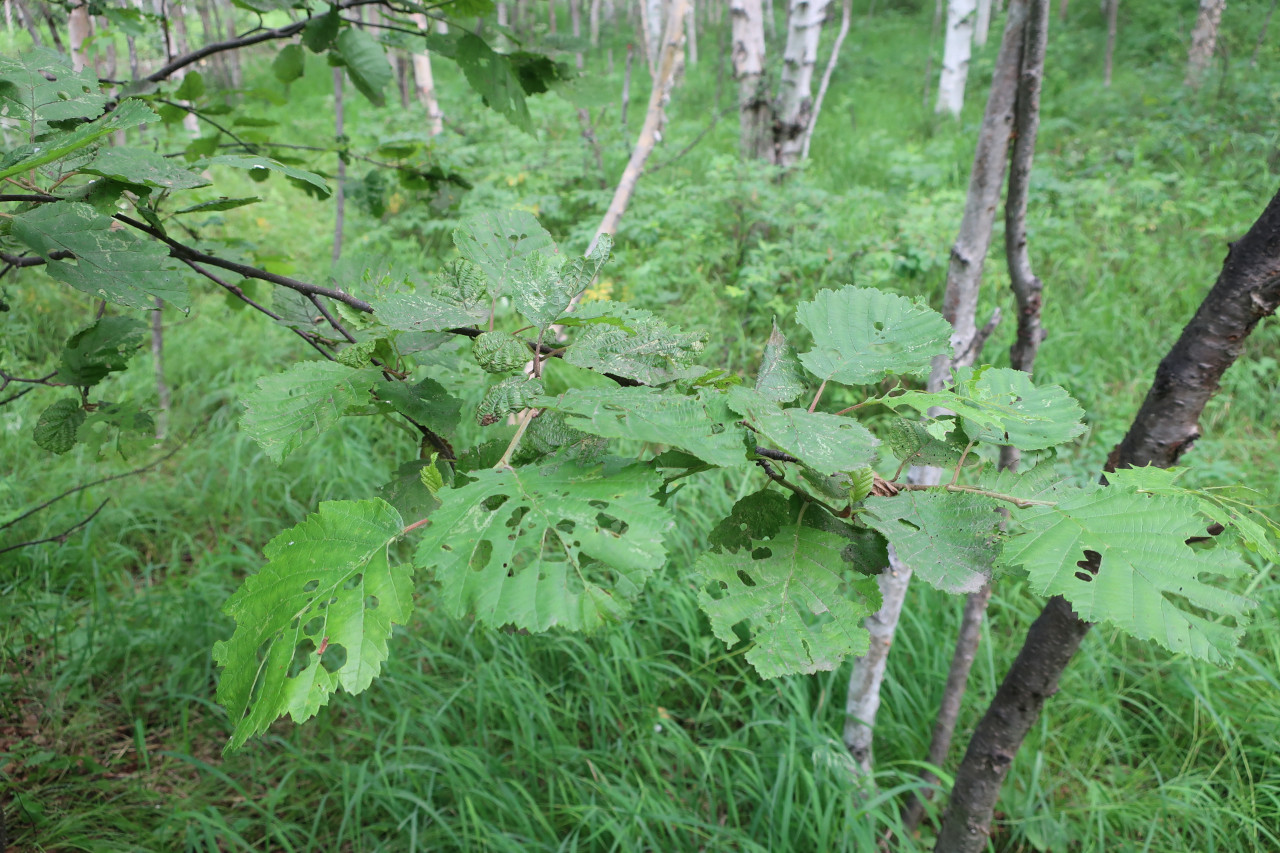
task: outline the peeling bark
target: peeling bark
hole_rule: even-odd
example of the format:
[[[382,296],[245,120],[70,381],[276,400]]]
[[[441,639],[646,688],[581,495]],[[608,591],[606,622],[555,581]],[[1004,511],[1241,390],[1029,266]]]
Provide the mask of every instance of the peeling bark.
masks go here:
[[[774,107],[774,155],[771,160],[779,165],[790,166],[798,161],[803,150],[805,133],[814,118],[812,85],[822,27],[832,0],[791,0],[788,18],[788,35],[783,57],[783,66]]]

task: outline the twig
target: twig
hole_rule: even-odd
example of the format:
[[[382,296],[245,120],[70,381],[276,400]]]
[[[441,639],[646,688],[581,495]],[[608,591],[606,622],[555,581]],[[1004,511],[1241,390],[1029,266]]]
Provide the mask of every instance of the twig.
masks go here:
[[[197,431],[192,431],[170,451],[166,454],[148,465],[120,474],[113,475],[68,489],[55,497],[0,525],[0,530],[5,530],[61,500],[80,491],[106,483],[140,474],[158,466],[173,456],[187,444]]]
[[[51,537],[19,543],[8,547],[0,548],[0,554],[19,549],[52,542],[64,543],[71,533],[88,524],[106,505],[110,500],[109,496],[91,513],[79,522],[61,533]]]
[[[907,484],[897,484],[900,491],[926,491],[939,489],[944,491],[979,495],[1010,503],[1019,508],[1027,508],[1035,506],[1057,506],[1057,501],[1043,501],[1020,498],[1015,496],[975,487],[953,484],[946,484],[935,486],[924,484]]]
[[[818,403],[820,400],[827,384],[827,380],[824,379],[818,388],[807,410],[810,414],[814,412]]]
[[[780,473],[774,470],[765,459],[757,459],[756,463],[772,481],[790,490],[804,499],[822,506],[834,516],[838,516],[840,511],[824,501],[810,494],[789,481]]]
[[[531,408],[526,408],[519,417],[516,431],[502,457],[494,467],[496,469],[511,469],[510,460],[518,444],[538,410]]]

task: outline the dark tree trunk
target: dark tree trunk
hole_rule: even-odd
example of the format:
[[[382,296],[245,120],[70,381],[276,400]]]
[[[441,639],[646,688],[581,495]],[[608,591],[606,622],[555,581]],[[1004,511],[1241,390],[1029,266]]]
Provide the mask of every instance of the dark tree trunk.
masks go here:
[[[1217,281],[1158,368],[1150,391],[1125,438],[1109,457],[1107,469],[1149,465],[1165,467],[1175,465],[1199,435],[1198,419],[1226,370],[1240,354],[1245,340],[1261,318],[1272,315],[1280,304],[1280,192],[1244,237],[1231,245]],[[1079,619],[1062,597],[1052,597],[1029,631],[1024,645],[975,731],[956,776],[951,802],[934,850],[949,853],[975,853],[986,848],[990,824],[1002,782],[1029,728],[1034,724],[1045,701],[1057,690],[1059,679],[1091,625]]]

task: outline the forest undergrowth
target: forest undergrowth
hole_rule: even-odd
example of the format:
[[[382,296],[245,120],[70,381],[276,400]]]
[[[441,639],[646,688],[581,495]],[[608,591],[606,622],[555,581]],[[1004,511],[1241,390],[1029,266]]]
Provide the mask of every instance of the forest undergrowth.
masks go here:
[[[714,638],[682,574],[699,543],[670,541],[671,560],[631,622],[588,635],[496,633],[434,613],[426,588],[381,677],[362,696],[340,696],[308,727],[282,723],[234,757],[219,756],[230,725],[213,696],[217,676],[208,650],[232,629],[218,609],[246,575],[259,569],[267,539],[323,501],[367,495],[415,451],[381,421],[343,425],[276,467],[236,426],[241,395],[298,354],[298,338],[210,293],[187,315],[165,311],[165,373],[174,396],[171,433],[184,447],[153,470],[84,492],[45,513],[32,538],[58,533],[111,497],[103,512],[66,542],[0,556],[0,763],[9,827],[20,850],[664,850],[870,850],[897,827],[900,795],[914,788],[948,666],[962,602],[921,586],[911,592],[893,653],[876,732],[879,791],[859,797],[840,737],[847,670],[764,682]],[[927,11],[902,2],[869,13],[861,1],[806,166],[788,178],[738,159],[734,87],[724,48],[708,36],[671,105],[669,127],[618,233],[615,262],[586,298],[621,297],[709,335],[707,363],[753,370],[771,325],[820,288],[852,283],[940,300],[996,44],[976,56],[963,120],[940,120],[923,103]],[[1160,359],[1215,278],[1227,247],[1265,206],[1280,173],[1280,45],[1265,46],[1256,70],[1239,60],[1220,65],[1197,95],[1180,87],[1184,24],[1155,1],[1126,3],[1114,85],[1100,81],[1105,26],[1095,4],[1085,3],[1052,32],[1030,214],[1031,255],[1045,284],[1045,341],[1036,380],[1063,385],[1089,412],[1090,432],[1053,463],[1081,478],[1094,478],[1136,411]],[[1280,845],[1280,579],[1271,567],[1251,592],[1261,603],[1234,670],[1226,673],[1101,629],[1092,632],[1008,774],[993,840],[995,851],[1268,851]],[[515,206],[534,212],[557,239],[585,246],[631,147],[619,114],[623,41],[589,57],[585,80],[531,102],[538,136],[519,135],[480,105],[449,65],[436,72],[449,125],[435,153],[474,187],[405,196],[351,166],[345,255],[429,272],[449,257],[451,229],[470,213]],[[1206,414],[1187,477],[1198,487],[1245,481],[1272,507],[1280,498],[1274,403],[1280,393],[1280,326],[1260,327]],[[331,208],[275,181],[242,187],[266,203],[223,213],[205,228],[278,248],[275,270],[340,281],[362,269],[347,259],[330,273]],[[98,459],[83,444],[62,457],[37,456],[28,438],[41,404],[19,401],[0,410],[0,515],[7,517],[71,485],[127,471],[158,458],[160,450]],[[998,581],[956,740],[964,743],[1041,603],[1011,577]],[[45,288],[10,292],[3,347],[36,358],[89,318],[92,307]],[[252,100],[255,115],[289,124],[300,142],[332,133],[328,71],[318,64],[279,104]],[[982,320],[998,305],[1007,317],[987,344],[986,360],[1006,365],[1013,309],[998,237],[984,278]],[[675,498],[676,513],[716,520],[759,479],[689,486]],[[385,142],[404,132],[403,113],[350,99],[347,131],[357,143]],[[1223,23],[1229,57],[1252,51],[1249,17],[1234,10]],[[154,400],[153,374],[138,368],[116,379],[121,398]],[[605,170],[582,137],[576,109],[588,108]],[[262,89],[278,89],[262,53],[248,70]],[[647,93],[637,73],[629,119],[634,134]],[[473,377],[435,377],[464,397]],[[928,849],[929,829],[895,849]]]

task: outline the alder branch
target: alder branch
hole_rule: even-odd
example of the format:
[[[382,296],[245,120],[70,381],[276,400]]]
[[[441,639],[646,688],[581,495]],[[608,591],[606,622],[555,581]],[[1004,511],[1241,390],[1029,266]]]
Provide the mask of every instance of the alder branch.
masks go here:
[[[144,473],[158,466],[169,459],[186,446],[197,431],[193,430],[190,434],[167,453],[151,463],[128,472],[109,476],[87,483],[76,486],[36,506],[22,514],[0,525],[0,530],[5,530],[47,508],[53,504],[71,495],[90,488],[110,482]]]
[[[1019,508],[1027,508],[1035,506],[1056,506],[1057,502],[1053,501],[1043,501],[1020,498],[1016,496],[971,486],[966,486],[952,483],[935,485],[905,483],[907,484],[895,484],[900,491],[927,491],[940,490],[950,492],[972,494],[991,498],[1012,504]]]
[[[65,543],[68,537],[78,529],[85,526],[97,516],[110,500],[108,496],[95,510],[79,522],[59,534],[41,539],[18,543],[0,549],[0,554],[28,547],[52,542]]]

